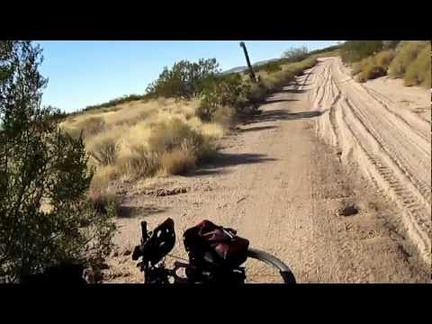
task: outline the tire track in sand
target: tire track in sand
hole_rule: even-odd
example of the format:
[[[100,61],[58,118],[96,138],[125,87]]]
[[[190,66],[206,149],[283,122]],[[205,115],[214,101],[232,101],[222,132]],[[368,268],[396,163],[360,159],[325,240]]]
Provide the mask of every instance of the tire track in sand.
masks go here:
[[[313,108],[325,112],[329,117],[317,119],[317,134],[331,144],[338,147],[342,154],[341,158],[343,162],[354,161],[382,192],[394,200],[401,211],[399,216],[406,230],[407,235],[418,249],[423,260],[430,265],[430,253],[431,249],[430,236],[431,227],[430,212],[431,188],[430,133],[427,137],[424,123],[414,122],[415,118],[406,120],[393,109],[390,101],[358,84],[348,75],[343,71],[341,62],[339,58],[332,58],[323,60],[314,70],[312,98],[314,104]]]

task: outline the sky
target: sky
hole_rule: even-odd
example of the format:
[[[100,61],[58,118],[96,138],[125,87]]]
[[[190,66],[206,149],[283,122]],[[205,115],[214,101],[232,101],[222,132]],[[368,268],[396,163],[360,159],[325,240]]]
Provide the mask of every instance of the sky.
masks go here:
[[[183,59],[191,61],[196,61],[201,58],[216,58],[222,71],[246,64],[243,52],[238,41],[40,41],[39,43],[43,50],[44,60],[40,68],[41,74],[49,79],[47,87],[44,91],[42,105],[51,105],[67,112],[81,109],[87,106],[103,103],[115,98],[131,94],[144,94],[147,85],[156,79],[165,66],[171,67],[175,62]],[[246,41],[246,45],[252,63],[280,57],[285,50],[305,46],[310,50],[328,47],[337,44],[337,41]]]

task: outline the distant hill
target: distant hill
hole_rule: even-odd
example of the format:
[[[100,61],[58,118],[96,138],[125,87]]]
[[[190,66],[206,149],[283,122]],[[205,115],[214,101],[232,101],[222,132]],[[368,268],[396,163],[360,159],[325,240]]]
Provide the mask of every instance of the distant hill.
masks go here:
[[[247,68],[246,66],[242,66],[240,67],[235,67],[228,70],[222,72],[222,74],[237,73],[245,71]]]
[[[237,73],[247,70],[247,66],[242,66],[238,67],[235,67],[228,70],[222,72],[222,74]],[[262,65],[268,63],[272,61],[276,61],[280,59],[281,58],[275,58],[277,59],[272,59],[260,61],[257,62],[252,64],[253,67]]]
[[[271,59],[260,61],[257,62],[252,65],[253,67],[256,66],[260,66],[271,62],[280,60],[282,58],[273,58],[275,59]]]

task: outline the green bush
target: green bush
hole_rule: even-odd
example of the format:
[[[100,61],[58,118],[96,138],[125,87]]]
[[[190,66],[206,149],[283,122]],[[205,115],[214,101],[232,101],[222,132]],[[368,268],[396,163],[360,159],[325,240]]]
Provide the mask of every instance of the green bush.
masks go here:
[[[310,57],[302,61],[297,63],[299,67],[303,69],[303,70],[311,68],[317,64],[317,62],[318,62],[316,57]]]
[[[299,74],[303,72],[297,67],[294,68],[290,70],[290,69],[272,74],[269,78],[270,84],[269,84],[271,93],[272,92],[277,91],[281,89],[284,86],[295,80],[296,75],[301,75]]]
[[[150,84],[147,88],[146,92],[149,97],[167,97],[189,99],[193,97],[199,96],[202,91],[207,87],[207,84],[213,82],[214,77],[219,73],[218,64],[216,59],[201,59],[197,62],[191,62],[183,60],[175,63],[171,68],[165,67],[163,71],[159,76],[157,80]]]
[[[248,92],[251,85],[247,82],[243,81],[240,74],[231,74],[227,75],[221,76],[213,79],[213,82],[207,84],[206,88],[202,92],[200,106],[197,111],[197,116],[201,118],[204,121],[210,121],[219,107],[228,106],[234,108],[237,113],[241,112],[248,104]]]
[[[405,85],[409,86],[418,85],[425,86],[423,87],[430,88],[431,86],[431,45],[430,43],[425,47],[424,47],[418,55],[416,59],[409,65],[407,69],[404,77]]]
[[[372,63],[373,64],[366,64],[361,71],[356,79],[360,82],[364,82],[368,80],[377,78],[386,75],[386,70],[382,67]]]
[[[394,50],[387,50],[377,53],[376,55],[365,58],[358,62],[354,63],[352,71],[353,76],[357,75],[357,80],[360,82],[364,82],[368,80],[380,77],[386,75],[389,66],[394,56]]]
[[[399,45],[396,50],[396,55],[389,67],[388,73],[392,77],[399,78],[403,77],[409,66],[412,62],[414,62],[417,57],[422,50],[429,45],[430,47],[430,42],[426,41],[402,41]]]
[[[251,104],[258,104],[264,100],[266,96],[270,93],[269,87],[265,85],[264,81],[259,81],[261,82],[251,84],[251,85],[247,93],[247,97],[248,99]]]
[[[212,104],[209,102],[217,102],[217,99],[210,98],[208,97],[209,95],[208,94],[205,100],[206,101],[202,101],[196,111],[196,116],[205,122],[208,122],[212,120],[216,112],[219,107],[217,104]]]
[[[373,57],[373,59],[376,65],[382,67],[386,72],[395,56],[395,54],[394,50],[386,50],[378,53]]]
[[[271,62],[258,66],[254,66],[254,69],[255,73],[262,71],[269,73],[272,73],[277,72],[282,70],[281,64],[279,62],[275,61],[276,62]]]
[[[110,253],[115,226],[111,219],[113,212],[109,207],[107,213],[95,213],[92,204],[87,195],[92,173],[88,171],[84,144],[82,138],[74,139],[61,130],[53,117],[57,112],[50,107],[40,107],[42,90],[47,81],[38,73],[41,50],[28,41],[0,41],[0,122],[3,128],[0,134],[0,276],[8,281],[17,282],[24,276],[35,274],[43,271],[50,266],[69,261],[77,261],[95,267],[98,262]]]
[[[383,47],[383,41],[347,41],[342,45],[341,52],[341,58],[344,63],[352,63],[357,62],[367,57],[379,52]]]

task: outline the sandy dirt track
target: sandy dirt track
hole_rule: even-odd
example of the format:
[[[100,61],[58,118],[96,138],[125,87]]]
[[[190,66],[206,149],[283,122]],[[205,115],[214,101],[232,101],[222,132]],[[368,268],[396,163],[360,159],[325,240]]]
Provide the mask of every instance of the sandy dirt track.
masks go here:
[[[142,282],[142,277],[127,253],[139,242],[139,220],[146,219],[152,228],[169,216],[175,220],[178,239],[173,255],[185,257],[180,236],[184,230],[205,218],[225,226],[237,228],[239,235],[249,238],[252,246],[273,253],[291,266],[298,282],[430,282],[430,265],[425,258],[428,246],[430,255],[430,124],[422,118],[406,119],[394,111],[386,99],[353,82],[337,59],[325,59],[298,80],[300,86],[288,86],[268,99],[260,116],[239,127],[236,133],[223,140],[223,148],[215,160],[186,177],[172,177],[118,188],[126,194],[123,207],[124,215],[119,220],[120,232],[116,239],[118,247],[116,254],[109,261],[108,282]],[[149,189],[185,188],[188,192],[159,197],[148,194]],[[256,267],[251,282],[273,282],[275,278]],[[344,217],[338,214],[338,209],[352,203],[360,209],[357,215]]]
[[[413,93],[412,89],[407,88],[398,93],[387,92],[387,96],[375,90],[376,85],[363,86],[352,79],[342,65],[340,59],[327,59],[315,68],[310,82],[315,85],[309,96],[314,104],[314,109],[325,112],[318,123],[318,134],[340,150],[342,161],[356,161],[358,166],[369,179],[373,181],[382,193],[392,198],[399,207],[398,217],[405,228],[408,236],[417,247],[425,262],[430,264],[431,196],[431,130],[430,121],[397,105],[404,101],[405,93]],[[393,87],[380,87],[386,89]]]

